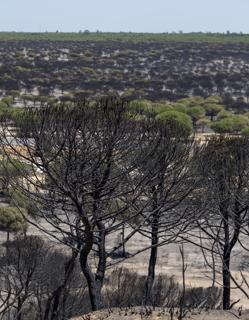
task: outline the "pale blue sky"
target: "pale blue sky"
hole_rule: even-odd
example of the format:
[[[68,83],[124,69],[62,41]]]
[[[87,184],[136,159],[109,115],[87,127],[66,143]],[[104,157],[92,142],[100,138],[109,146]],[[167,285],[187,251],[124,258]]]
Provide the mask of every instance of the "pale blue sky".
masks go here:
[[[94,31],[98,29],[104,31],[167,32],[183,30],[184,32],[197,31],[225,32],[226,30],[249,33],[249,0],[0,0],[0,10],[1,14],[0,25],[0,31],[56,31],[57,29],[61,31],[76,31],[88,29]]]

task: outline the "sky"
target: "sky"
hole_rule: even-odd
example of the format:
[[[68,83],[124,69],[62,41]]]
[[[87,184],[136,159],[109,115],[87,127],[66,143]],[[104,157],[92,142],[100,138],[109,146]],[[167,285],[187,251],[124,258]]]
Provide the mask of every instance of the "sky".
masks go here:
[[[200,31],[205,32],[227,32],[225,31],[249,33],[249,0],[0,0],[0,10],[1,14],[0,25],[0,31],[23,31],[27,32],[62,31],[75,32],[87,30],[94,31],[98,30],[112,32],[128,31],[135,32],[196,32]]]

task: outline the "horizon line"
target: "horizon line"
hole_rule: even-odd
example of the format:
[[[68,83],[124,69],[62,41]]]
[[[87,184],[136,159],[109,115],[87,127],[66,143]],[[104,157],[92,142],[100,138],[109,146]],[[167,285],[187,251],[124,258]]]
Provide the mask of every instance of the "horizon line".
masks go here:
[[[152,32],[144,31],[105,31],[99,30],[93,31],[86,29],[82,30],[74,31],[59,31],[61,30],[51,31],[46,30],[44,31],[28,31],[4,30],[0,30],[0,33],[18,33],[35,34],[39,34],[50,33],[54,34],[58,33],[67,34],[99,34],[103,33],[118,34],[149,34],[162,35],[167,34],[178,35],[199,34],[220,35],[249,35],[249,33],[241,31],[229,31],[231,30],[223,31],[192,31],[186,32],[179,30],[181,31],[172,31],[156,32],[150,31]]]

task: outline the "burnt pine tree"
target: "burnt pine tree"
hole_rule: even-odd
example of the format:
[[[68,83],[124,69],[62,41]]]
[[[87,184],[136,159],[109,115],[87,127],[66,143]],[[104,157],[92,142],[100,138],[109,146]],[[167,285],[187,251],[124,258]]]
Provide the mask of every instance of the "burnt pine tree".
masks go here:
[[[145,183],[146,177],[136,174],[140,157],[141,147],[147,140],[147,134],[142,121],[136,121],[136,117],[128,112],[127,103],[116,98],[100,99],[95,104],[84,101],[69,105],[49,106],[38,109],[28,109],[15,121],[16,129],[15,133],[8,131],[8,118],[3,126],[1,137],[1,145],[5,154],[11,163],[17,158],[29,165],[29,173],[24,166],[19,168],[20,174],[17,179],[12,178],[10,182],[11,186],[36,207],[35,212],[40,221],[32,223],[58,241],[78,251],[80,265],[87,282],[92,309],[96,310],[102,307],[101,293],[106,271],[108,252],[106,248],[106,238],[129,221],[140,215],[140,209],[135,212],[130,209],[142,192],[140,185]],[[44,227],[43,220],[52,226],[51,232]],[[124,241],[134,236],[136,231],[132,230]],[[148,215],[138,222],[141,226]]]
[[[223,309],[229,309],[231,306],[231,283],[232,277],[230,268],[232,252],[236,244],[240,244],[240,237],[247,227],[248,223],[248,189],[249,167],[249,142],[248,138],[234,137],[215,137],[205,144],[203,147],[199,161],[199,173],[201,174],[202,186],[199,191],[200,198],[200,209],[203,213],[200,218],[198,225],[204,238],[208,239],[212,243],[210,247],[215,258],[220,258],[221,262],[221,269],[223,288]],[[204,250],[207,250],[207,245]]]
[[[144,299],[145,304],[149,303],[153,303],[153,286],[157,261],[158,247],[174,241],[180,233],[187,229],[191,221],[190,214],[186,205],[186,200],[190,195],[195,186],[195,181],[191,167],[191,162],[195,154],[195,145],[193,139],[189,137],[184,128],[179,122],[171,121],[166,123],[159,121],[150,126],[147,133],[147,146],[145,143],[142,149],[144,150],[144,160],[139,162],[139,168],[141,176],[145,178],[146,184],[142,185],[142,203],[145,198],[147,202],[146,210],[141,214],[149,216],[146,222],[140,231],[144,236],[150,239],[150,251]],[[146,157],[149,153],[150,157]]]

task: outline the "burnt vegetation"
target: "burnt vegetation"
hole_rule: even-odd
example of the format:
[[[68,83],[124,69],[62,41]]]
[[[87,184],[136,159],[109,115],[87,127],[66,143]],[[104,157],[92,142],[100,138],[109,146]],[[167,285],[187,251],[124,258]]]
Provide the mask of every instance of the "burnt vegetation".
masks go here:
[[[194,41],[181,41],[182,37],[170,37],[165,41],[156,38],[152,40],[137,36],[137,41],[131,40],[117,40],[110,36],[108,40],[103,36],[103,40],[95,41],[87,41],[87,37],[81,41],[63,41],[62,35],[60,40],[47,40],[37,41],[26,40],[14,41],[1,41],[0,60],[0,69],[1,75],[0,90],[4,93],[17,90],[26,95],[38,94],[42,96],[60,96],[65,92],[79,95],[92,96],[107,94],[109,92],[118,92],[127,96],[132,99],[143,98],[141,99],[174,101],[191,95],[207,97],[211,95],[218,95],[230,99],[248,102],[249,91],[248,86],[248,43],[240,42],[243,37],[234,43],[220,41],[216,42]]]
[[[54,39],[31,39],[26,35],[19,41],[10,33],[7,40],[2,40],[6,35],[0,34],[0,70],[3,75],[0,81],[1,98],[0,105],[0,229],[3,234],[0,259],[0,320],[62,320],[104,308],[133,308],[142,305],[147,311],[157,307],[165,308],[173,319],[183,320],[190,312],[217,308],[229,311],[241,301],[233,298],[233,289],[249,299],[248,265],[249,205],[248,198],[249,152],[248,80],[249,63],[247,42],[213,41],[177,41],[170,36],[166,40],[141,37],[140,41],[101,37],[88,41],[86,33],[82,42],[79,35],[72,41],[66,41],[62,35],[49,35]],[[190,245],[199,252],[200,262],[208,273],[209,286],[191,288],[187,282],[188,268],[185,249]],[[177,281],[172,275],[157,271],[159,250],[166,251],[171,244],[179,254],[180,276]],[[145,273],[127,269],[126,262],[140,256],[146,251]],[[213,133],[207,138],[199,140],[198,134]],[[239,254],[243,259],[235,260]]]

